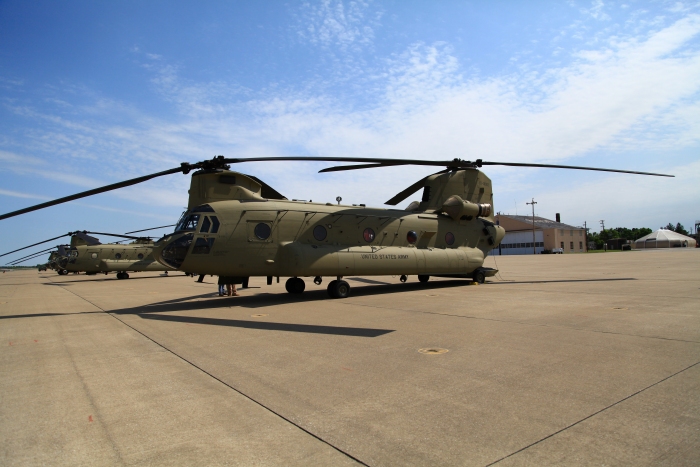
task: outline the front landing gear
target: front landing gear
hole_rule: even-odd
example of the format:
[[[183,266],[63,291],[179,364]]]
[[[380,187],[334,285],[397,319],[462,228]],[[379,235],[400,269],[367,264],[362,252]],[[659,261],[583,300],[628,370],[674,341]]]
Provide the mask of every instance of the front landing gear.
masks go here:
[[[305,289],[305,285],[304,281],[300,278],[296,277],[292,277],[287,280],[285,286],[287,292],[294,294],[298,294],[302,293]]]
[[[118,280],[119,279],[127,279],[129,278],[129,274],[125,272],[118,272],[116,276]]]
[[[348,283],[343,280],[332,280],[328,285],[327,289],[328,293],[331,298],[345,298],[349,295],[350,287]]]

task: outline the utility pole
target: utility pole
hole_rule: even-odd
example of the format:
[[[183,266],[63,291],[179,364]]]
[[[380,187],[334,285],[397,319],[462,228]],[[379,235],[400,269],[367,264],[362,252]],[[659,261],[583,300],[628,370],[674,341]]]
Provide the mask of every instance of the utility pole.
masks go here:
[[[533,255],[536,254],[535,230],[535,224],[534,205],[538,203],[534,201],[534,198],[532,198],[532,202],[528,202],[525,204],[530,205],[532,205],[532,226],[533,246]]]
[[[605,229],[604,228],[604,220],[600,220],[600,222],[602,229],[601,233],[604,233]],[[604,251],[607,251],[607,243],[608,242],[604,241]]]
[[[600,222],[602,229],[603,232],[605,230],[604,225],[604,220],[600,220],[599,222]]]

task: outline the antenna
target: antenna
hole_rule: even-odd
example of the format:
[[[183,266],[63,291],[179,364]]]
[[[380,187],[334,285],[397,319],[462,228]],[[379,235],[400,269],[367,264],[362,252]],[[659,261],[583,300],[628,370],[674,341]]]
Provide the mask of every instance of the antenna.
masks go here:
[[[534,201],[534,198],[532,198],[532,202],[528,202],[525,204],[530,205],[532,205],[532,224],[533,244],[533,254],[536,254],[535,230],[535,224],[534,205],[538,203]]]

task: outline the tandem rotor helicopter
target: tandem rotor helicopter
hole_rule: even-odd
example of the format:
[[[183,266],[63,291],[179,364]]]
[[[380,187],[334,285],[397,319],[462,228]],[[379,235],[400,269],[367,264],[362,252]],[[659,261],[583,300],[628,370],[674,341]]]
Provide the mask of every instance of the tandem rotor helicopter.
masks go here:
[[[286,290],[295,295],[305,290],[304,277],[313,277],[316,284],[321,284],[323,276],[332,278],[327,287],[330,298],[343,298],[349,296],[350,286],[342,277],[352,275],[400,275],[403,282],[410,275],[417,275],[419,281],[426,282],[431,276],[469,279],[481,283],[498,270],[483,267],[485,256],[502,241],[506,231],[494,223],[492,182],[480,169],[484,166],[503,166],[571,169],[671,177],[665,174],[563,165],[455,160],[439,161],[402,159],[323,157],[284,157],[228,158],[217,156],[212,159],[192,164],[183,162],[179,167],[90,190],[2,215],[0,220],[70,201],[140,183],[165,175],[192,172],[188,206],[171,234],[166,235],[154,244],[153,253],[157,261],[174,269],[229,277],[239,284],[251,276],[265,276],[269,286],[274,278],[287,277]],[[230,164],[262,161],[318,161],[355,164],[329,167],[319,172],[326,172],[412,165],[444,167],[441,171],[428,175],[384,203],[393,207],[423,188],[421,201],[414,201],[404,210],[349,206],[289,200],[258,178],[230,170]]]
[[[70,245],[58,245],[53,252],[51,248],[17,259],[9,264],[16,265],[35,258],[51,250],[49,259],[42,269],[53,269],[60,275],[83,272],[89,275],[100,273],[116,272],[117,279],[129,279],[129,272],[158,271],[173,271],[174,269],[155,260],[153,253],[154,242],[151,238],[101,232],[75,231],[2,254],[0,257],[19,251],[62,238],[70,235]],[[132,240],[130,244],[110,243],[104,244],[89,234],[104,235]],[[127,233],[134,233],[174,226],[173,225],[151,228]]]

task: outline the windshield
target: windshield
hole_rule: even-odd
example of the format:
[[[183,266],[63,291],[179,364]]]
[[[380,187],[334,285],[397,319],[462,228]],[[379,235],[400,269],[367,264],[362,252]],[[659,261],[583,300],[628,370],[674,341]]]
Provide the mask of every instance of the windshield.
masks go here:
[[[184,231],[191,231],[196,230],[198,222],[200,218],[200,214],[191,214],[189,215],[184,215],[178,223],[176,227],[175,232]]]

